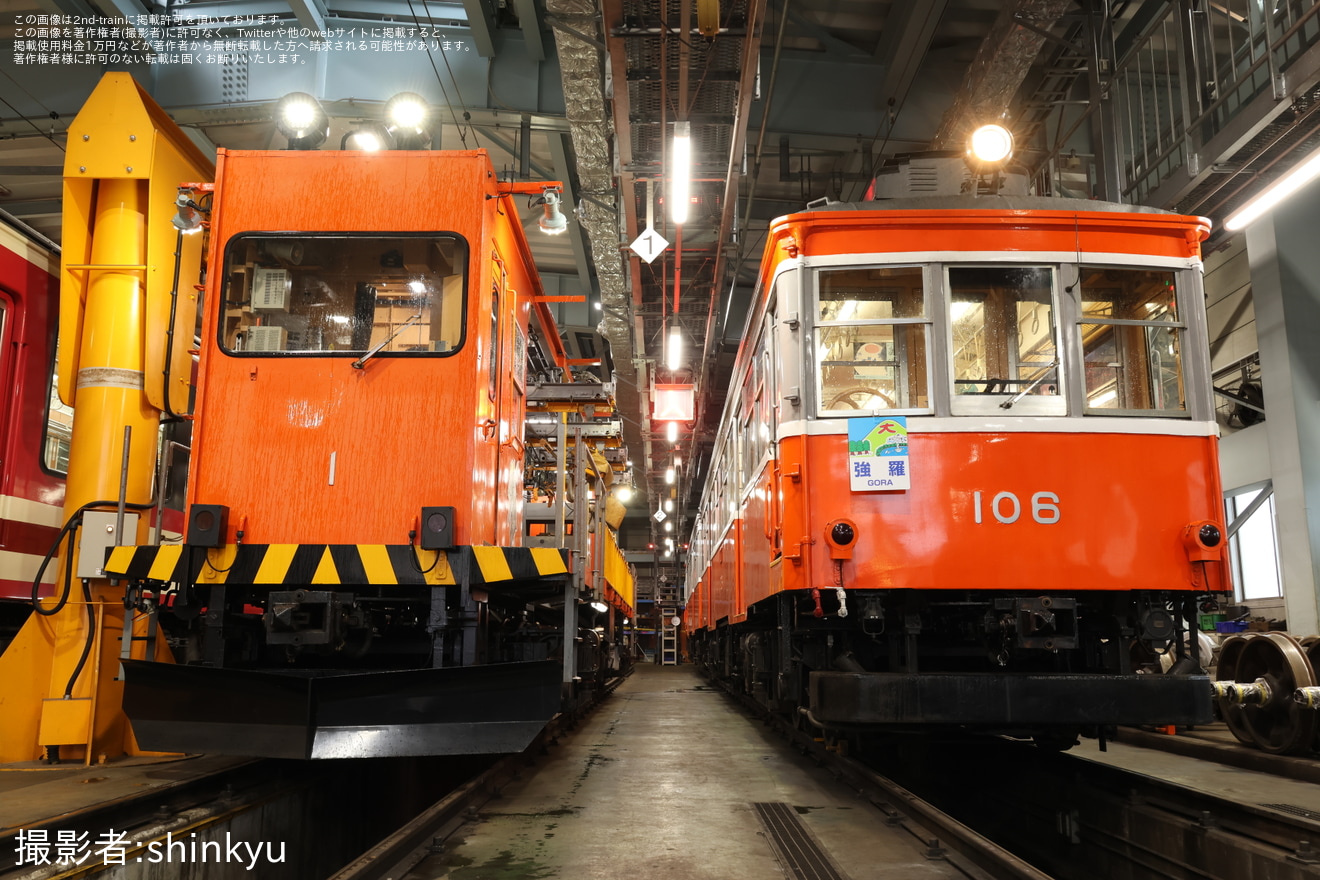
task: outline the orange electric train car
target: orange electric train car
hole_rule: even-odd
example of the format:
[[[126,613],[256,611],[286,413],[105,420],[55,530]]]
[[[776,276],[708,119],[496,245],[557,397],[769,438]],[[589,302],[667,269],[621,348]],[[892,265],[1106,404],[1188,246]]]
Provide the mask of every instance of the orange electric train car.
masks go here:
[[[1061,747],[1120,723],[1186,724],[1211,719],[1211,688],[1188,631],[1201,603],[1228,587],[1200,256],[1207,220],[1101,202],[1003,195],[966,195],[817,205],[774,221],[692,539],[685,629],[692,659],[768,706],[832,735],[867,730],[951,728],[1024,735]],[[1177,658],[1161,675],[1161,654]]]
[[[521,193],[541,194],[541,186],[500,181],[485,151],[220,151],[210,211],[209,270],[205,287],[183,545],[116,549],[105,571],[163,591],[157,616],[179,662],[126,661],[125,708],[143,748],[311,758],[518,752],[561,706],[566,554],[555,547],[523,547],[523,431],[530,360],[563,360],[518,213]]]

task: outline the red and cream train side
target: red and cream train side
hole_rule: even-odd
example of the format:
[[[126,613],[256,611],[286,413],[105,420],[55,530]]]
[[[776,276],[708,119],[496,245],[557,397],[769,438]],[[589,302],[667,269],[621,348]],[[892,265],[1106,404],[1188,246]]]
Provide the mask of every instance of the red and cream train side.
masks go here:
[[[1210,718],[1210,690],[1194,652],[1184,657],[1183,635],[1205,597],[1228,588],[1198,243],[1209,233],[1206,220],[1104,203],[1023,197],[944,197],[830,205],[783,217],[771,226],[760,279],[691,542],[686,628],[692,658],[779,711],[795,711],[825,729],[942,725],[1033,734],[1067,743],[1117,723],[1189,723]],[[1144,674],[1144,659],[1177,651],[1173,675]],[[882,454],[868,444],[892,438]]]
[[[0,600],[4,606],[3,625],[11,628],[28,615],[34,580],[42,559],[60,529],[65,479],[59,470],[58,437],[48,444],[47,408],[50,403],[50,373],[55,343],[59,256],[49,245],[11,225],[0,221],[0,380],[9,392],[0,402]],[[50,565],[42,580],[44,596],[49,594],[55,581],[54,567]],[[66,438],[72,420],[57,412],[53,420]]]

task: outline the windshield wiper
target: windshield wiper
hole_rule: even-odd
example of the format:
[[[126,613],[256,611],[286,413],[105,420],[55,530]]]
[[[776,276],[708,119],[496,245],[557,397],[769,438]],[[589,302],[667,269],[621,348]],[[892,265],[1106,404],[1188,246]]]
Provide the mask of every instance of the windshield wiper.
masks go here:
[[[361,370],[366,362],[392,341],[407,328],[420,320],[423,316],[420,312],[411,317],[397,328],[395,332],[368,351],[362,356],[351,364],[353,368]]]
[[[1012,397],[1000,404],[1000,408],[1009,409],[1017,402],[1029,393],[1047,377],[1051,371],[1057,368],[1059,364],[1058,359],[1047,367],[1038,377]]]

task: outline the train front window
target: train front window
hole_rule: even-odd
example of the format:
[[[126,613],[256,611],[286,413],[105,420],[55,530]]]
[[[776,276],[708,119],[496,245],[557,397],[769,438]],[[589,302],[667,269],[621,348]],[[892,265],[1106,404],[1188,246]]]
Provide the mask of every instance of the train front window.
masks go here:
[[[953,386],[952,413],[958,415],[1005,413],[1006,409],[1017,415],[1065,415],[1067,404],[1062,393],[1054,304],[1054,270],[1044,266],[960,266],[948,268]]]
[[[921,266],[826,270],[820,273],[815,339],[820,414],[859,415],[868,412],[890,410],[921,410],[929,408],[926,349],[929,321]]]
[[[1086,410],[1104,414],[1143,413],[1184,414],[1186,407],[1181,346],[1186,324],[1180,324],[1175,276],[1171,270],[1081,267],[1080,292],[1082,317],[1078,324],[1085,367]]]
[[[448,355],[462,346],[468,249],[462,239],[452,235],[359,235],[330,233],[264,234],[242,234],[229,241],[226,251],[220,342],[230,354],[359,355],[379,347],[378,355]]]

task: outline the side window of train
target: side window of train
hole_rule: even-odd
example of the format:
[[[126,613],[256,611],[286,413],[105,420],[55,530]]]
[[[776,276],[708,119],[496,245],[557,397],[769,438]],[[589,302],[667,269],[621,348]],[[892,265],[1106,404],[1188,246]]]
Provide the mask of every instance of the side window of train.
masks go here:
[[[463,344],[467,263],[467,244],[456,235],[355,235],[336,233],[267,234],[245,233],[231,238],[226,247],[220,342],[227,354],[357,355],[376,349],[378,356],[428,356],[453,354]]]
[[[1181,346],[1186,324],[1180,321],[1175,272],[1171,270],[1081,266],[1080,271],[1081,318],[1078,325],[1084,364],[1086,412],[1095,414],[1120,415],[1127,413],[1182,415],[1186,410]]]
[[[927,353],[930,319],[921,266],[889,267],[826,269],[819,271],[815,342],[819,413],[846,416],[886,410],[912,411],[929,409]]]
[[[1061,380],[1055,301],[1055,271],[1048,266],[949,266],[947,273],[953,387],[952,410],[954,415],[1003,414],[1005,403],[1014,415],[1065,415],[1066,405]]]
[[[71,442],[71,438],[74,410],[60,401],[57,389],[58,377],[53,367],[50,373],[42,463],[45,469],[57,475],[67,475]]]

